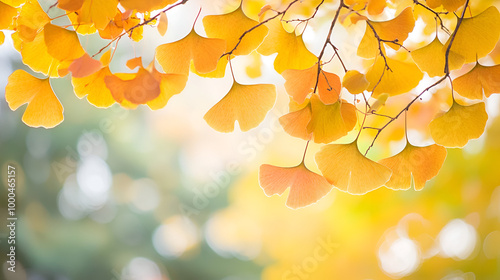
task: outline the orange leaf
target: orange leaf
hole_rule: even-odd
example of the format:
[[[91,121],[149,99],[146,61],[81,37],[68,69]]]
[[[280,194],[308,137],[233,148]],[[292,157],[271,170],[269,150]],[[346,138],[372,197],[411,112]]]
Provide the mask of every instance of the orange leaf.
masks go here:
[[[231,54],[238,55],[246,55],[250,53],[259,46],[268,32],[268,28],[263,25],[246,34],[240,42],[240,38],[244,32],[252,28],[259,23],[247,17],[240,6],[237,9],[229,13],[221,15],[210,15],[203,18],[203,23],[208,37],[226,40],[227,46],[227,51],[231,51],[238,43],[237,49]]]
[[[194,29],[185,37],[178,41],[161,45],[156,48],[156,59],[166,73],[181,74],[188,76],[191,59],[194,63],[195,70],[201,73],[207,73],[216,69],[218,60],[221,57],[225,50],[225,41],[221,39],[211,38],[204,38],[197,34]]]
[[[127,61],[126,64],[127,67],[132,70],[137,67],[142,67],[142,57],[136,57]]]
[[[160,14],[159,21],[157,28],[158,31],[161,36],[164,36],[167,30],[168,26],[168,19],[165,12],[163,12]]]
[[[264,119],[267,113],[274,105],[276,98],[276,89],[274,85],[270,84],[244,85],[238,83],[234,81],[230,91],[216,104],[205,114],[204,119],[211,127],[220,132],[233,132],[235,122],[237,120],[242,131],[247,131],[259,125]]]
[[[39,32],[36,36],[32,41],[21,41],[20,46],[23,63],[31,68],[34,72],[40,72],[51,77],[60,77],[58,68],[65,68],[71,64],[71,61],[67,61],[63,63],[52,56],[48,52],[44,37],[44,32]]]
[[[86,52],[83,56],[73,61],[69,67],[68,71],[72,72],[72,77],[77,78],[82,78],[90,75],[98,71],[102,68],[102,63],[98,60],[91,58]]]
[[[454,101],[448,112],[435,118],[429,125],[431,134],[432,137],[437,144],[447,147],[463,147],[469,140],[478,138],[483,134],[488,116],[485,110],[485,103],[482,102],[467,106],[460,105]]]
[[[314,142],[319,143],[329,143],[338,139],[344,136],[353,129],[357,121],[356,110],[353,105],[344,100],[339,100],[335,103],[331,105],[325,105],[315,94],[311,98],[311,107],[312,115],[311,120],[307,126],[307,131],[312,134],[313,132]]]
[[[75,93],[80,99],[86,96],[89,103],[99,108],[106,108],[111,106],[115,101],[110,91],[106,86],[105,77],[112,76],[112,74],[107,66],[102,68],[98,71],[88,76],[80,78],[72,77],[72,84],[74,88]]]
[[[325,178],[311,171],[302,163],[300,165],[293,167],[281,167],[265,164],[260,166],[259,179],[260,185],[266,195],[271,196],[275,194],[282,195],[288,187],[290,189],[289,195],[286,204],[290,209],[296,209],[308,206],[315,203],[325,196],[331,191],[332,187],[325,179]]]
[[[297,69],[302,70],[310,67],[317,61],[317,57],[308,50],[304,43],[301,35],[297,36],[293,33],[287,32],[283,27],[280,21],[271,21],[269,24],[269,33],[262,44],[257,50],[260,54],[267,56],[278,52],[278,54],[274,62],[274,68],[279,74],[288,69]]]
[[[50,18],[44,11],[37,1],[29,0],[22,6],[20,10],[19,15],[16,21],[17,26],[17,30],[19,34],[19,38],[25,42],[33,41],[39,32],[46,24],[50,22]]]
[[[313,92],[316,82],[321,101],[331,104],[337,101],[341,88],[340,79],[336,74],[325,72],[322,69],[318,76],[318,67],[316,64],[311,67],[303,70],[289,69],[283,71],[282,76],[286,79],[285,88],[288,94],[298,103],[302,103],[309,94]]]
[[[325,146],[316,154],[315,158],[319,168],[326,179],[337,188],[351,194],[361,195],[374,190],[385,184],[389,179],[391,175],[391,170],[386,167],[367,158],[359,152],[356,141],[349,144],[330,144]]]
[[[110,91],[114,99],[119,103],[127,101],[133,104],[144,104],[158,97],[161,91],[160,86],[160,81],[156,80],[153,74],[142,67],[140,67],[137,73],[134,74],[131,79],[126,78],[122,79],[125,75],[121,77],[118,75],[113,75],[104,77],[105,84]],[[131,75],[126,75],[128,77]]]
[[[311,119],[312,114],[311,109],[310,102],[305,107],[296,111],[291,112],[279,118],[279,121],[284,130],[291,136],[300,138],[306,140],[312,140],[312,133],[308,131],[307,127]]]
[[[393,173],[389,181],[385,184],[388,188],[396,190],[409,190],[413,184],[416,191],[423,190],[426,182],[436,176],[441,168],[447,155],[447,151],[444,147],[436,145],[432,145],[424,147],[416,147],[407,142],[406,147],[399,153],[389,158],[380,160],[379,163],[391,169]]]
[[[57,7],[61,9],[63,9],[67,11],[76,11],[80,9],[82,7],[84,0],[59,0],[57,4]]]
[[[54,127],[63,121],[63,107],[54,93],[50,84],[49,79],[39,79],[22,70],[17,70],[12,73],[8,79],[8,83],[5,90],[5,98],[11,110],[16,110],[24,104],[28,104],[22,118],[23,122],[29,126],[34,127],[41,127],[50,128]]]
[[[457,78],[453,82],[453,86],[455,91],[464,97],[471,99],[483,99],[483,90],[487,98],[494,93],[500,93],[500,65],[490,66],[484,66],[478,63],[477,63],[473,69],[467,73]]]

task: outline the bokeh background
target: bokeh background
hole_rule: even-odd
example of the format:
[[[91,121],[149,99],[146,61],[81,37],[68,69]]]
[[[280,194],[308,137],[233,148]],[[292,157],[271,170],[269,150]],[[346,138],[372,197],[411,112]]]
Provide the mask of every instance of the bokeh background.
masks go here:
[[[98,109],[74,95],[69,77],[51,80],[54,90],[64,106],[65,121],[54,129],[31,128],[21,123],[22,110],[11,112],[3,96],[8,76],[16,69],[26,69],[8,37],[0,49],[0,177],[4,185],[0,190],[0,235],[1,261],[5,260],[7,207],[6,172],[8,163],[18,167],[17,206],[17,244],[18,270],[14,275],[2,267],[1,279],[76,279],[172,280],[327,279],[500,279],[500,134],[499,99],[494,95],[488,102],[489,120],[485,134],[462,149],[448,149],[448,156],[440,173],[421,191],[394,191],[382,188],[363,196],[354,196],[334,190],[317,204],[300,210],[285,208],[285,197],[266,197],[258,184],[258,168],[262,162],[292,167],[301,157],[305,143],[284,133],[276,120],[287,111],[287,97],[283,87],[284,80],[271,69],[274,56],[266,58],[237,58],[234,63],[236,75],[241,83],[269,82],[278,85],[278,102],[261,126],[245,133],[222,134],[210,129],[202,117],[231,87],[231,79],[207,79],[191,74],[186,89],[172,98],[164,109],[155,112],[143,107],[129,111],[115,105],[108,109]],[[125,61],[136,56],[142,56],[145,63],[152,61],[155,45],[182,38],[188,31],[200,5],[204,14],[220,13],[231,8],[225,1],[192,1],[169,15],[170,28],[164,38],[153,28],[145,28],[145,40],[138,43],[121,40],[111,66],[113,72],[126,72]],[[317,50],[327,31],[320,20],[303,39],[313,51]],[[349,38],[347,30],[339,29],[335,41],[346,43],[341,54],[351,59],[357,38]],[[106,44],[96,35],[81,38],[82,45],[92,54]],[[388,151],[376,147],[373,153],[375,159],[401,149],[401,141],[395,141]],[[411,130],[410,136],[414,144],[428,143],[429,136]],[[306,162],[315,171],[313,154],[320,147],[312,144]],[[331,64],[331,71],[340,71],[339,65]],[[202,24],[198,23],[195,28],[203,35]],[[53,10],[49,15],[56,16],[61,11]],[[53,3],[40,1],[45,8]],[[261,72],[261,77],[251,78],[256,72]],[[424,96],[423,103],[433,99]],[[342,141],[349,142],[353,134]]]

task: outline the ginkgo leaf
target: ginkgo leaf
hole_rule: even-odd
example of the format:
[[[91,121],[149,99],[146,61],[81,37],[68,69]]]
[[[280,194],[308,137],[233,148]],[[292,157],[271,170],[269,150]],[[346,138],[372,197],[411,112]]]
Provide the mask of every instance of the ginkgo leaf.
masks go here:
[[[351,194],[361,195],[374,190],[385,184],[389,179],[391,175],[391,170],[384,166],[365,157],[358,149],[356,140],[349,144],[330,144],[325,146],[316,154],[315,159],[321,172],[328,182],[332,184],[337,188]]]
[[[84,23],[80,22],[78,13],[68,13],[67,16],[71,22],[71,23],[74,27],[76,33],[84,35],[93,34],[97,32],[97,30],[93,24],[91,23]]]
[[[27,2],[27,0],[3,0],[1,1],[8,5],[12,7],[18,7]]]
[[[367,71],[366,78],[370,83],[368,90],[373,92],[372,97],[376,97],[382,93],[387,93],[391,96],[393,96],[405,93],[416,87],[423,77],[423,74],[417,66],[413,63],[402,62],[398,60],[387,58],[387,62],[391,70],[392,71],[386,70],[384,71],[385,67],[384,59],[380,57],[377,57],[373,66]],[[383,72],[385,73],[380,81],[380,78]]]
[[[237,49],[231,54],[238,55],[245,55],[249,54],[261,44],[268,32],[268,28],[266,26],[262,25],[254,29],[243,37],[240,43],[240,38],[244,32],[252,28],[259,23],[247,17],[240,6],[232,12],[221,15],[211,15],[203,17],[203,23],[208,37],[213,38],[217,38],[225,40],[227,44],[227,51],[231,51],[238,44]]]
[[[58,0],[57,5],[58,8],[63,9],[67,11],[75,11],[79,10],[82,6],[84,2],[84,0]]]
[[[368,88],[369,84],[368,80],[366,79],[365,75],[356,70],[350,70],[345,73],[345,74],[343,78],[342,84],[344,88],[345,88],[352,94],[361,94],[365,90]]]
[[[79,10],[78,17],[80,23],[93,23],[97,29],[104,29],[108,25],[109,21],[114,18],[118,10],[117,11],[118,0],[84,0],[81,9]],[[148,2],[147,0],[143,2]]]
[[[141,66],[136,74],[134,74],[132,79],[122,79],[117,75],[113,75],[104,77],[104,81],[111,93],[113,97],[118,103],[122,103],[125,100],[137,105],[138,104],[144,104],[156,98],[160,95],[160,82],[155,78],[153,74],[148,71]]]
[[[464,18],[457,32],[450,50],[457,54],[462,55],[465,59],[465,63],[475,62],[476,60],[485,56],[493,50],[499,39],[500,33],[500,14],[497,8],[493,6],[491,6],[481,13],[471,18]],[[444,47],[446,49],[450,43],[452,37],[450,37]]]
[[[0,32],[0,45],[2,45],[4,43],[5,37],[4,33],[1,31]]]
[[[191,72],[201,77],[208,78],[222,78],[226,75],[225,74],[228,62],[228,60],[227,56],[223,56],[225,57],[222,57],[218,60],[216,68],[212,71],[207,73],[201,73],[197,71],[194,65],[193,61],[191,61],[190,68]]]
[[[205,38],[199,35],[192,29],[188,35],[182,39],[178,41],[161,45],[156,48],[156,59],[166,73],[181,74],[188,75],[191,59],[197,72],[204,73],[208,73],[216,69],[218,61],[225,51],[226,47],[225,41],[221,39],[211,38]]]
[[[41,127],[50,128],[54,127],[63,121],[63,107],[53,91],[50,84],[49,79],[39,79],[22,70],[17,70],[12,73],[8,79],[8,83],[5,90],[5,98],[11,110],[16,110],[24,104],[28,103],[22,118],[24,123],[32,127]]]
[[[326,180],[325,178],[311,171],[302,163],[300,165],[293,167],[281,167],[265,164],[260,166],[259,177],[259,183],[266,196],[278,195],[282,195],[289,187],[290,189],[286,204],[289,208],[296,209],[308,206],[315,203],[325,196],[331,191],[332,187]]]
[[[308,50],[304,43],[301,35],[298,36],[293,33],[287,32],[283,27],[280,20],[275,22],[271,21],[269,25],[269,33],[257,50],[261,54],[267,56],[278,52],[278,54],[274,62],[274,68],[280,74],[287,69],[297,69],[302,70],[310,67],[317,62],[317,57]]]
[[[61,61],[68,60],[73,60],[79,58],[85,54],[85,51],[82,47],[80,43],[77,35],[75,31],[70,31],[58,26],[52,25],[51,23],[47,23],[44,28],[44,41],[47,48],[48,53],[53,57]]]
[[[397,51],[407,38],[409,33],[413,30],[415,23],[411,7],[408,7],[401,12],[398,16],[391,20],[378,22],[369,21],[375,31],[380,39],[386,41],[392,41],[397,42],[397,44],[390,42],[383,42],[387,45]],[[378,41],[372,29],[367,24],[365,33],[358,47],[357,55],[366,58],[374,58],[379,52]]]
[[[423,71],[427,72],[430,77],[441,76],[445,74],[444,70],[445,68],[445,51],[444,46],[439,40],[436,35],[434,40],[428,45],[416,50],[412,51],[411,54],[413,59],[419,68]],[[448,58],[449,64],[449,70],[460,69],[465,62],[465,58],[455,53],[450,51]]]
[[[171,97],[182,92],[186,85],[189,76],[177,74],[164,74],[159,72],[155,69],[153,64],[152,73],[156,80],[160,81],[160,95],[154,99],[146,103],[152,110],[157,110],[162,108],[166,106]]]
[[[162,12],[160,15],[157,28],[158,31],[161,36],[164,36],[168,28],[168,19],[165,12]]]
[[[312,132],[309,132],[307,128],[312,116],[311,106],[309,102],[305,107],[296,111],[291,112],[279,118],[279,121],[284,130],[291,136],[300,138],[306,140],[312,140]]]
[[[270,84],[244,85],[238,83],[234,81],[230,91],[216,104],[205,114],[204,119],[212,128],[220,132],[233,132],[235,122],[237,120],[242,131],[247,131],[259,125],[264,119],[267,113],[274,105],[276,98],[276,89],[274,85]]]
[[[307,130],[309,133],[313,133],[314,142],[319,143],[329,143],[338,139],[344,136],[353,129],[357,121],[356,108],[351,104],[344,100],[339,100],[335,103],[331,105],[325,105],[315,94],[311,98],[311,109],[312,115],[311,120],[307,126]]]
[[[142,57],[136,57],[127,61],[126,64],[127,67],[132,70],[136,68],[137,67],[142,67]]]
[[[285,88],[287,92],[296,102],[301,103],[305,100],[308,95],[313,92],[314,89],[317,85],[317,90],[319,93],[321,100],[325,103],[331,104],[337,101],[340,93],[341,87],[340,79],[337,75],[323,71],[323,70],[318,74],[318,65],[313,65],[313,66],[303,70],[293,69],[288,69],[282,72],[282,76],[286,79]]]
[[[464,5],[465,1],[466,0],[426,0],[426,2],[430,8],[434,8],[433,9],[438,7],[442,4],[444,8],[450,12],[454,12],[456,10],[460,7]]]
[[[58,60],[49,54],[46,46],[44,36],[44,32],[39,32],[34,39],[30,42],[21,42],[20,44],[22,60],[25,65],[29,66],[32,70],[36,72],[40,72],[51,77],[59,77],[58,69],[66,67]],[[71,64],[71,61],[67,61],[68,65]]]
[[[477,63],[474,68],[467,73],[457,78],[453,82],[453,86],[454,90],[462,96],[471,99],[483,99],[483,89],[485,94],[487,98],[494,93],[500,93],[500,65],[490,66],[484,66],[478,63]]]
[[[488,116],[485,110],[485,103],[482,102],[467,106],[461,105],[454,101],[453,104],[449,110],[442,115],[435,118],[429,125],[432,138],[438,144],[447,147],[462,147],[466,145],[469,140],[478,138],[483,134]]]
[[[72,84],[74,88],[75,93],[80,99],[86,96],[89,103],[99,108],[106,108],[111,106],[115,101],[110,91],[106,86],[104,78],[112,75],[112,74],[107,66],[102,68],[98,71],[91,75],[82,78],[72,77]]]
[[[262,59],[260,54],[255,51],[250,54],[249,58],[251,59],[251,63],[246,66],[245,71],[249,78],[257,78],[261,76],[262,76],[262,69],[261,71],[262,65]]]
[[[83,56],[77,59],[72,62],[68,69],[72,74],[72,77],[77,78],[82,78],[90,75],[100,70],[103,66],[101,62],[92,58],[86,53]]]
[[[161,9],[167,6],[167,5],[175,3],[178,0],[150,0],[146,1],[142,0],[120,0],[120,4],[125,8],[128,10],[136,10],[141,13]]]
[[[16,8],[14,8],[0,1],[0,30],[5,29],[9,29],[13,22],[13,18],[17,16],[18,13]]]
[[[405,148],[399,153],[389,158],[380,160],[379,163],[391,169],[392,171],[392,175],[389,181],[385,184],[388,188],[396,190],[409,190],[413,184],[416,191],[423,190],[426,182],[436,176],[441,168],[447,155],[447,151],[444,147],[437,145],[433,145],[422,147],[413,146],[408,141]]]
[[[38,2],[34,0],[29,0],[22,6],[20,10],[19,15],[16,21],[17,27],[17,31],[19,34],[19,38],[25,42],[33,41],[39,32],[46,24],[50,22],[50,18],[44,11]]]

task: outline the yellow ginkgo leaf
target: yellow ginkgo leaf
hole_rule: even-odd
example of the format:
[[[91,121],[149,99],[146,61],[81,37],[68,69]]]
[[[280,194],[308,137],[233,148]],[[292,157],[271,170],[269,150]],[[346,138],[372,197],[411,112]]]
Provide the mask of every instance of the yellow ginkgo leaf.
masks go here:
[[[494,93],[500,93],[500,65],[490,66],[484,66],[478,63],[477,63],[473,69],[467,73],[455,79],[453,83],[454,90],[462,96],[471,99],[483,99],[483,90],[487,98]]]
[[[104,81],[111,93],[113,97],[118,103],[122,103],[125,100],[137,105],[140,104],[144,104],[156,98],[160,95],[160,83],[153,74],[148,71],[141,66],[136,74],[134,74],[132,79],[121,79],[119,75],[113,75],[104,77]]]
[[[330,105],[325,105],[315,94],[311,98],[311,109],[312,115],[311,120],[307,126],[307,130],[309,133],[313,133],[314,142],[319,143],[329,143],[338,139],[344,136],[353,129],[357,121],[356,110],[353,105],[344,100],[339,100],[335,103]]]
[[[18,13],[16,8],[14,8],[0,1],[0,30],[5,29],[9,29],[11,26],[13,22],[13,18],[17,16]]]
[[[0,45],[2,45],[4,43],[5,37],[4,33],[1,31],[0,32]]]
[[[102,30],[108,25],[109,21],[113,19],[118,11],[117,7],[118,3],[118,0],[84,0],[81,8],[78,13],[78,22],[85,24],[93,23],[96,28]],[[148,2],[147,0],[143,2]]]
[[[291,112],[279,118],[279,121],[284,130],[291,136],[300,138],[306,140],[312,140],[312,132],[309,132],[307,128],[308,125],[311,120],[312,115],[310,103],[308,103],[305,107],[296,111]]]
[[[381,40],[390,41],[394,41],[398,43],[387,42],[383,43],[386,44],[395,50],[398,50],[403,43],[407,38],[409,33],[413,30],[415,23],[411,7],[408,7],[392,20],[379,22],[369,21],[369,22],[373,27]],[[373,58],[379,53],[378,42],[372,29],[367,24],[365,33],[358,47],[357,55],[366,58]]]
[[[92,34],[97,32],[97,30],[93,24],[91,23],[82,23],[79,21],[79,17],[77,13],[68,13],[67,16],[71,22],[74,27],[75,31],[79,34],[85,35]]]
[[[70,31],[58,26],[53,25],[49,23],[44,26],[44,41],[47,48],[48,53],[55,58],[61,61],[70,60],[74,60],[83,56],[85,52],[80,43],[77,35],[75,31]]]
[[[50,84],[49,79],[39,79],[22,70],[17,70],[8,77],[8,83],[5,90],[5,98],[11,110],[16,110],[24,104],[28,104],[22,118],[24,123],[32,127],[41,127],[50,128],[54,127],[63,121],[63,107],[53,91]]]
[[[39,32],[33,40],[29,42],[25,41],[20,43],[21,54],[23,63],[30,67],[33,71],[42,73],[51,77],[60,77],[58,69],[66,67],[58,60],[49,54],[46,46],[44,36],[44,32]],[[67,61],[68,64],[71,64],[71,61]]]
[[[112,74],[107,66],[102,68],[98,71],[88,76],[80,78],[72,77],[72,82],[74,89],[75,94],[81,99],[86,96],[89,103],[99,108],[106,108],[111,106],[115,101],[110,91],[106,86],[104,79],[105,77],[112,76]]]
[[[251,53],[249,57],[251,61],[250,64],[247,65],[245,69],[246,74],[251,78],[257,78],[261,76],[262,74],[262,69],[261,71],[262,65],[262,60],[261,55],[257,52],[255,51]]]
[[[391,170],[384,166],[365,157],[358,149],[356,140],[352,143],[348,144],[330,144],[322,147],[315,157],[316,162],[323,175],[329,183],[333,184],[337,188],[351,194],[361,195],[374,190],[385,184],[389,179],[391,175]]]
[[[416,191],[423,190],[426,182],[436,176],[441,168],[447,155],[447,151],[444,147],[437,145],[433,145],[422,147],[414,146],[407,142],[406,147],[399,153],[389,158],[380,160],[379,163],[391,169],[392,171],[392,175],[389,181],[385,184],[388,188],[396,190],[409,190],[413,184]]]
[[[280,74],[287,69],[297,69],[302,70],[310,67],[317,62],[317,57],[308,50],[304,43],[301,35],[298,36],[293,33],[287,32],[283,27],[280,21],[271,21],[269,24],[269,33],[257,50],[261,54],[267,56],[278,52],[278,54],[274,62],[274,68]]]
[[[165,12],[162,12],[160,15],[157,28],[158,31],[161,36],[164,36],[168,28],[168,19]]]
[[[197,71],[194,65],[193,61],[191,61],[190,68],[191,72],[201,77],[208,78],[223,78],[225,75],[226,70],[228,62],[228,60],[227,55],[223,57],[222,57],[218,60],[216,68],[212,71],[207,73],[201,73]]]
[[[136,10],[141,13],[161,9],[167,6],[167,5],[175,3],[178,0],[150,0],[146,1],[142,0],[120,0],[120,4],[125,8],[128,10]]]
[[[365,90],[368,88],[369,83],[364,74],[363,74],[356,70],[349,70],[344,75],[342,84],[344,88],[345,88],[352,94],[360,94]]]
[[[260,166],[259,177],[259,183],[264,192],[267,196],[278,195],[282,195],[289,187],[290,189],[286,204],[289,208],[296,209],[308,206],[315,203],[330,192],[332,187],[325,179],[325,178],[311,171],[302,162],[300,165],[293,167],[281,167],[265,164]]]
[[[461,105],[454,101],[453,104],[447,112],[442,115],[435,118],[429,125],[432,138],[438,144],[447,147],[462,147],[466,145],[469,140],[478,138],[483,134],[488,116],[485,110],[485,103],[482,102],[467,106]]]
[[[160,81],[160,95],[154,99],[146,103],[152,110],[157,110],[165,107],[171,97],[182,92],[186,85],[189,76],[177,74],[164,74],[159,72],[155,69],[153,64],[152,73],[156,80]]]
[[[322,69],[318,75],[318,66],[316,64],[311,67],[302,70],[294,69],[288,69],[282,72],[282,76],[286,79],[285,88],[287,92],[296,102],[301,103],[305,100],[308,95],[313,92],[314,88],[317,87],[317,91],[320,95],[320,99],[325,103],[331,104],[337,101],[340,93],[341,87],[340,79],[337,75],[323,71]]]
[[[366,78],[370,83],[368,90],[373,92],[372,97],[376,97],[382,93],[387,93],[391,96],[393,96],[405,93],[415,88],[423,77],[423,74],[417,66],[413,63],[402,62],[398,60],[387,58],[387,62],[391,70],[392,71],[386,70],[384,72],[385,66],[384,59],[381,57],[377,57],[373,66],[367,71]],[[380,81],[380,78],[383,72],[385,73]]]
[[[50,22],[50,18],[44,11],[40,5],[37,0],[29,0],[22,6],[20,10],[19,15],[16,21],[17,27],[17,32],[19,33],[19,37],[22,41],[27,42],[33,41],[36,36],[45,25]]]
[[[474,62],[477,59],[484,57],[493,50],[499,39],[500,33],[500,14],[497,8],[491,5],[490,7],[478,15],[470,18],[464,18],[459,28],[450,50],[464,57],[466,63]],[[446,49],[450,43],[452,37],[450,37],[444,47]]]
[[[238,55],[245,55],[249,54],[258,47],[268,33],[268,29],[266,26],[262,25],[248,33],[242,38],[240,43],[240,38],[244,32],[250,29],[259,23],[247,17],[240,6],[232,12],[221,15],[211,15],[203,17],[203,23],[208,37],[226,40],[227,46],[227,51],[231,51],[238,44],[237,49],[231,54]]]
[[[192,29],[190,33],[185,37],[178,41],[161,45],[156,48],[156,59],[166,73],[189,75],[190,62],[193,61],[195,69],[200,73],[208,73],[216,69],[220,57],[224,54],[226,47],[225,41],[221,39],[211,38],[205,38],[199,35]]]
[[[233,132],[235,122],[237,120],[242,131],[247,131],[259,125],[264,119],[267,113],[274,105],[276,98],[276,89],[274,85],[270,84],[244,85],[238,83],[234,81],[230,91],[216,104],[205,114],[204,119],[212,128],[220,132]]]
[[[429,44],[419,49],[412,51],[411,54],[413,59],[419,68],[423,71],[427,72],[430,77],[442,76],[446,73],[444,72],[445,66],[445,51],[444,46],[436,36],[435,39]],[[460,55],[450,51],[448,58],[449,64],[449,70],[460,69],[465,62],[465,58]]]
[[[3,0],[1,1],[8,5],[12,7],[18,7],[27,2],[27,0]]]
[[[438,7],[442,4],[444,8],[450,12],[453,12],[463,5],[464,5],[465,1],[466,0],[426,0],[426,4],[427,3],[429,7],[433,8],[433,9]]]

